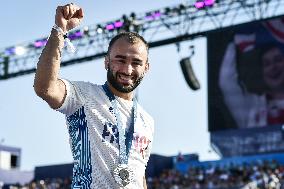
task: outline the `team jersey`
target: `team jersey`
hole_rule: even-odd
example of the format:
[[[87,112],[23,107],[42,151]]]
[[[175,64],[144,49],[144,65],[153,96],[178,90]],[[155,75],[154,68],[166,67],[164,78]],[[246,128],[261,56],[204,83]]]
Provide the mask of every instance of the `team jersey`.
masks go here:
[[[71,149],[74,162],[72,188],[113,189],[120,189],[113,176],[113,172],[119,162],[119,134],[117,126],[117,121],[110,101],[101,85],[94,84],[87,82],[72,82],[65,80],[61,80],[65,83],[67,94],[61,107],[56,110],[66,115],[66,121],[68,129]],[[143,189],[143,178],[145,174],[145,169],[149,158],[152,145],[154,129],[154,122],[152,117],[138,104],[137,109],[137,117],[135,123],[132,143],[128,160],[128,164],[134,172],[134,181],[125,187],[127,189]],[[132,110],[133,102],[117,97],[118,107],[124,128],[128,128],[131,122]]]

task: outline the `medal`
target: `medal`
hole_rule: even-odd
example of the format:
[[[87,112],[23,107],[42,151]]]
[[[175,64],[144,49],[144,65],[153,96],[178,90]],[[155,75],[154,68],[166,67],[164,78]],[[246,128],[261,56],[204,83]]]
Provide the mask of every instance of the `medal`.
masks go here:
[[[134,175],[133,171],[125,164],[119,164],[114,170],[113,175],[115,179],[116,182],[122,187],[124,187],[133,181]]]
[[[119,135],[119,162],[118,166],[114,169],[113,174],[115,181],[122,187],[124,187],[130,183],[133,182],[134,178],[134,173],[127,164],[128,164],[128,160],[129,154],[131,148],[134,130],[134,126],[137,115],[137,101],[134,99],[132,110],[132,123],[131,123],[129,128],[129,132],[127,132],[123,129],[120,115],[118,109],[118,104],[114,95],[109,89],[106,83],[102,86],[111,103],[112,104],[116,119]]]

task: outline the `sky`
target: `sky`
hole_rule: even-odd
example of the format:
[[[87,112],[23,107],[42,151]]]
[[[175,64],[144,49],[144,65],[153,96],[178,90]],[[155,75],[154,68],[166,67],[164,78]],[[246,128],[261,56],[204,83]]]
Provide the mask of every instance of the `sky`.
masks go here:
[[[207,98],[207,65],[206,38],[198,38],[198,39],[181,43],[181,50],[179,54],[175,45],[169,45],[150,49],[149,59],[150,63],[150,70],[139,88],[139,102],[155,119],[155,132],[152,153],[168,156],[176,155],[179,151],[185,154],[192,153],[198,153],[201,160],[219,159],[216,153],[212,152],[208,131]],[[36,166],[68,163],[72,161],[64,115],[51,109],[44,101],[37,97],[33,89],[34,74],[0,81],[0,140],[3,145],[19,147],[22,149],[21,170],[32,170]],[[48,35],[54,23],[54,18],[56,7],[71,2],[63,0],[59,1],[18,0],[2,1],[0,14],[1,22],[0,49],[25,42],[35,40]],[[187,1],[169,0],[159,0],[155,1],[147,0],[142,1],[136,0],[125,0],[121,1],[107,0],[102,1],[94,0],[89,0],[72,1],[83,8],[85,16],[81,27],[114,20],[132,12],[141,13],[165,7],[179,4]],[[62,68],[60,72],[60,77],[72,80],[79,80],[102,84],[107,79],[103,64],[103,59],[97,60]],[[192,58],[192,66],[201,85],[201,89],[193,92],[187,85],[182,74],[179,62],[181,58],[189,55],[189,45],[195,45],[195,54]]]

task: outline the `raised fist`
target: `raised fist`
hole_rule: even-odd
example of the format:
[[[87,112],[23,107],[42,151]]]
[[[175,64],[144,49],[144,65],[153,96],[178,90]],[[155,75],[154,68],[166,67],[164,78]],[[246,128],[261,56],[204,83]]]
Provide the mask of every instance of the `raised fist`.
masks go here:
[[[78,6],[72,3],[71,3],[64,6],[58,6],[56,10],[55,23],[55,24],[61,28],[64,32],[65,33],[74,28],[78,26],[81,22],[83,18],[83,9]]]

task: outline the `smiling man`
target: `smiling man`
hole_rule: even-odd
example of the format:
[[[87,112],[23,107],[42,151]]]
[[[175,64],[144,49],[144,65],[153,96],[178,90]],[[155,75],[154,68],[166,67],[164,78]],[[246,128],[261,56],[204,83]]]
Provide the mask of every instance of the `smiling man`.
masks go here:
[[[133,188],[138,189],[147,188],[145,178],[145,170],[150,154],[153,138],[154,126],[154,122],[151,116],[146,112],[143,109],[134,98],[134,89],[138,86],[149,69],[148,56],[148,44],[139,34],[130,32],[121,33],[116,36],[110,41],[107,54],[105,58],[105,67],[107,71],[107,82],[103,85],[93,84],[88,82],[70,81],[59,78],[59,72],[65,33],[79,25],[83,18],[83,10],[79,7],[71,3],[64,6],[59,6],[56,11],[55,23],[46,46],[40,56],[35,77],[34,86],[36,94],[46,101],[50,107],[57,110],[66,115],[66,120],[70,138],[70,145],[74,161],[72,188],[91,188],[104,189]]]

